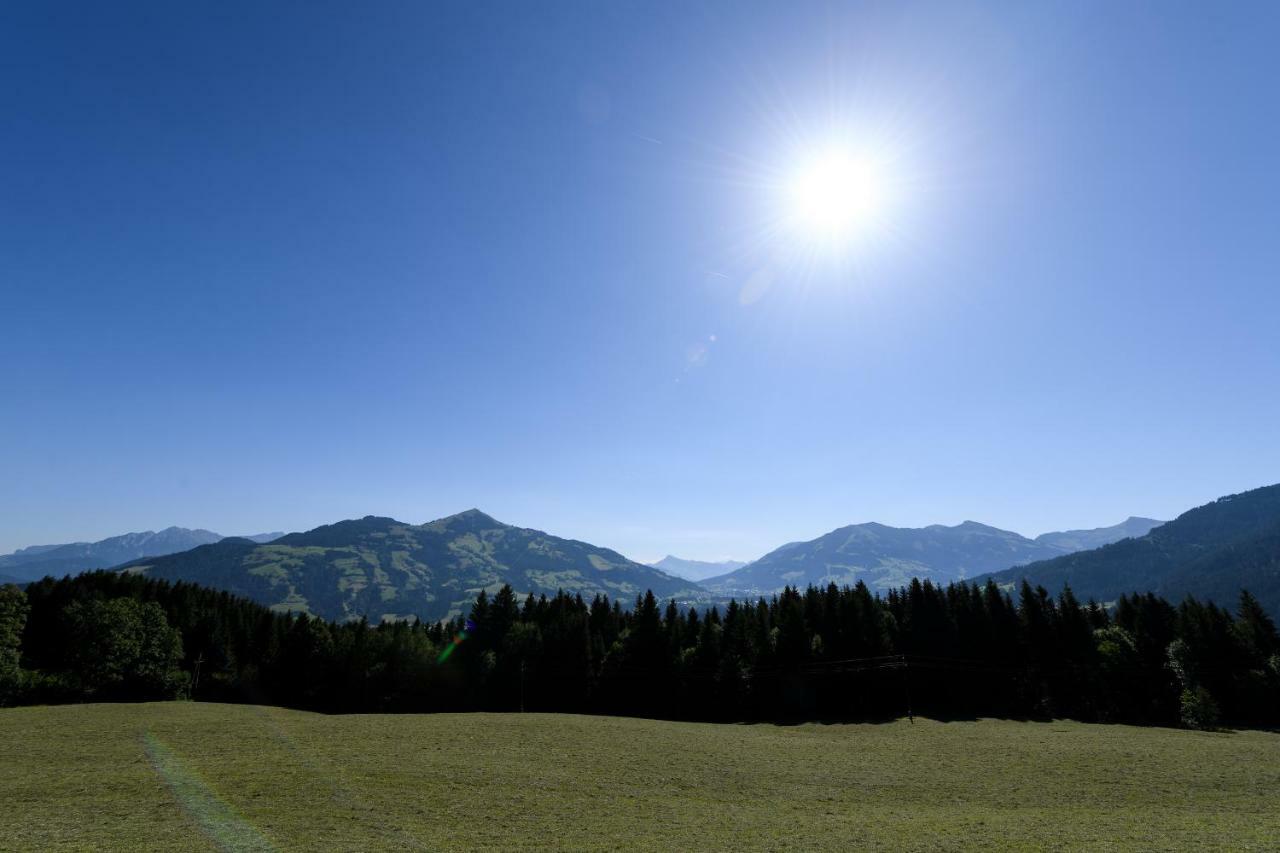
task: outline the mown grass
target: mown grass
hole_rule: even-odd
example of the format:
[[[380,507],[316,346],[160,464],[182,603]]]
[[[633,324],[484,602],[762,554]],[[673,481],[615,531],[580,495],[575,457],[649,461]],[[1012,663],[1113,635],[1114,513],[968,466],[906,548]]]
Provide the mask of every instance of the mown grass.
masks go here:
[[[8,709],[0,712],[0,849],[114,849],[147,850],[269,849],[322,850],[529,848],[628,849],[1069,849],[1280,849],[1280,735],[1257,732],[1212,733],[1061,723],[904,721],[877,725],[715,725],[556,715],[324,716],[271,708],[184,703]]]

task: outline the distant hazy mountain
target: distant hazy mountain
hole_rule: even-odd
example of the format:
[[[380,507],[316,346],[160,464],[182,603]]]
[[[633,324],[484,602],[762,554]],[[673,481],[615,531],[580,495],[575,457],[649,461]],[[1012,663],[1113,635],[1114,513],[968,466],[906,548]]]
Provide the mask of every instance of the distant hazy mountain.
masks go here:
[[[1130,517],[1118,525],[1090,530],[1073,530],[1041,534],[1034,540],[1039,543],[1058,547],[1068,552],[1088,550],[1128,538],[1141,537],[1164,522],[1148,518]]]
[[[498,522],[478,510],[471,510],[419,526],[373,515],[291,534],[263,546],[245,539],[229,539],[178,554],[135,561],[123,569],[160,578],[195,582],[246,596],[276,608],[303,611],[334,619],[366,616],[372,621],[400,617],[432,620],[468,610],[481,588],[494,592],[507,582],[521,595],[531,592],[554,595],[559,588],[589,598],[600,592],[628,603],[648,588],[661,598],[699,597],[697,585],[627,559],[612,550]]]
[[[256,534],[237,538],[244,538],[259,544],[266,544],[282,537],[286,534],[282,531]]]
[[[694,581],[698,581],[728,573],[747,565],[745,561],[728,560],[716,562],[701,561],[684,559],[672,555],[668,555],[662,559],[650,565],[672,575]]]
[[[1069,553],[1085,542],[1116,541],[1160,522],[1132,518],[1121,524],[1095,530],[1048,533],[1034,539],[971,521],[954,526],[934,525],[922,528],[895,528],[874,522],[840,528],[814,540],[787,544],[739,570],[702,581],[703,587],[717,594],[770,594],[788,585],[804,587],[810,584],[853,584],[861,580],[874,590],[885,590],[905,585],[914,577],[942,583]]]
[[[1241,589],[1248,588],[1270,612],[1280,617],[1280,484],[1222,498],[1191,510],[1141,536],[1094,549],[996,573],[992,576],[1000,583],[1016,583],[1025,578],[1056,593],[1068,582],[1078,598],[1112,601],[1122,593],[1153,591],[1176,602],[1189,594],[1234,609]]]
[[[97,568],[108,568],[139,558],[175,553],[222,540],[224,536],[207,530],[170,527],[158,532],[148,531],[124,534],[91,543],[82,542],[58,545],[39,545],[21,549],[11,554],[0,556],[0,575],[11,577],[17,582],[26,582],[50,575],[58,577]],[[280,537],[283,533],[267,533],[248,537],[255,541],[264,542]]]

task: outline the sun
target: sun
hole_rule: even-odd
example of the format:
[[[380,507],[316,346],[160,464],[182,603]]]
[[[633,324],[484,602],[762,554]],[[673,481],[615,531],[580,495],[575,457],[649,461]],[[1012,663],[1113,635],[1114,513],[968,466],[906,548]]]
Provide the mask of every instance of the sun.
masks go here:
[[[835,147],[815,156],[797,170],[788,187],[791,220],[800,237],[813,242],[836,245],[844,245],[866,236],[867,232],[879,224],[888,202],[887,181],[884,166],[871,156]]]

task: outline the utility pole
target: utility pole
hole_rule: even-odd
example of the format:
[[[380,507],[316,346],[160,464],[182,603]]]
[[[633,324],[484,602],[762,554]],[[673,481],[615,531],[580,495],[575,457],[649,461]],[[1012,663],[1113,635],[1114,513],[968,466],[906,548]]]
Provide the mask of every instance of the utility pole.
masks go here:
[[[522,655],[521,659],[520,672],[520,712],[525,713],[525,659]]]
[[[201,652],[195,661],[195,665],[191,689],[192,697],[198,687],[198,685],[201,667],[203,660],[203,655]]]
[[[904,691],[905,695],[907,712],[910,724],[914,726],[914,717],[912,707],[909,677],[909,666],[905,655],[899,655],[900,663],[903,674]]]

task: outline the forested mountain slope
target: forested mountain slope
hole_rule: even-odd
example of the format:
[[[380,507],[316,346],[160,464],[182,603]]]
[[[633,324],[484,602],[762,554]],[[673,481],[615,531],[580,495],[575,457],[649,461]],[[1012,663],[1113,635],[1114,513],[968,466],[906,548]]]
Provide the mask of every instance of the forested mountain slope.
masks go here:
[[[1129,539],[1095,549],[994,573],[998,583],[1016,583],[1023,578],[1053,590],[1069,584],[1078,596],[1108,602],[1127,592],[1150,591],[1175,600],[1190,594],[1232,607],[1243,588],[1251,591],[1269,612],[1280,615],[1280,484],[1222,498],[1187,512],[1141,537]]]
[[[375,516],[329,524],[304,533],[293,533],[262,545],[243,539],[230,539],[166,557],[134,561],[123,568],[157,578],[195,582],[239,594],[276,608],[306,612],[332,619],[367,617],[371,620],[418,617],[428,621],[465,611],[480,589],[495,591],[506,583],[520,593],[554,593],[560,589],[590,597],[599,592],[629,602],[649,588],[662,598],[698,596],[697,585],[627,559],[611,550],[499,522],[477,510],[469,511],[418,526]]]

